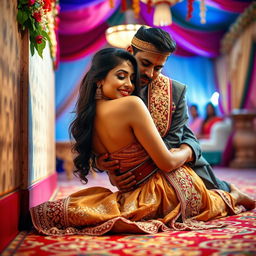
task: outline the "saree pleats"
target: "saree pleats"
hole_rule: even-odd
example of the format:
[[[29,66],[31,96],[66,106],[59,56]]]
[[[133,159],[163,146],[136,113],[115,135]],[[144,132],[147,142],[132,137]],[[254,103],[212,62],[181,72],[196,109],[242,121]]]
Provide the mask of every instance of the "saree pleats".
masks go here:
[[[130,192],[123,193],[119,192],[111,192],[109,189],[101,187],[95,187],[82,190],[70,195],[68,198],[56,201],[44,203],[31,209],[31,214],[33,223],[36,229],[43,234],[50,235],[69,235],[74,234],[101,235],[108,232],[137,233],[154,233],[171,229],[180,230],[206,229],[216,227],[222,227],[223,225],[220,221],[212,223],[205,222],[216,219],[232,214],[241,212],[242,208],[235,207],[235,203],[231,195],[227,192],[211,190],[207,190],[201,179],[188,167],[184,166],[167,174],[160,170],[143,183],[141,186]],[[131,147],[122,149],[122,157],[130,151]],[[142,147],[137,144],[133,149],[145,152]],[[135,167],[126,163],[126,168]],[[116,151],[115,157],[117,160],[118,156]],[[137,165],[139,159],[135,159]],[[141,153],[137,155],[141,157]],[[145,156],[141,158],[145,160]]]

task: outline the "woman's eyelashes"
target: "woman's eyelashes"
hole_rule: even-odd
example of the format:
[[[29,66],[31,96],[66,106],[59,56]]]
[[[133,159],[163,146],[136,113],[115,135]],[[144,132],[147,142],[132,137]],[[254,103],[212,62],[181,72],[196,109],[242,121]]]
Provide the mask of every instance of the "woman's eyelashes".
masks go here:
[[[133,84],[134,84],[134,80],[135,80],[134,76],[128,77],[128,75],[117,75],[117,78],[120,80],[130,79],[128,80]]]
[[[117,75],[117,78],[120,80],[124,80],[125,78],[125,76],[123,75]]]

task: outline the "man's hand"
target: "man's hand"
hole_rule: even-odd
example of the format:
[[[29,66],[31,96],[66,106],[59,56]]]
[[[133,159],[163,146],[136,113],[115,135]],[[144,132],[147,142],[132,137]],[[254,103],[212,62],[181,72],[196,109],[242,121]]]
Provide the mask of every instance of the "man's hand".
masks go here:
[[[97,169],[102,170],[112,171],[116,170],[120,168],[119,166],[119,162],[118,160],[114,160],[110,159],[108,154],[103,154],[105,155],[101,155],[95,158],[95,162],[96,166]]]
[[[119,191],[123,192],[127,192],[133,189],[133,188],[136,184],[135,176],[129,171],[125,173],[118,176],[115,173],[115,171],[108,171],[108,173],[110,180],[111,184],[117,187]]]
[[[105,154],[95,158],[95,160],[96,168],[100,170],[106,170],[108,173],[110,181],[112,185],[117,187],[119,191],[124,192],[126,192],[132,190],[134,185],[136,184],[135,176],[130,172],[125,173],[120,175],[115,175],[117,174],[117,170],[121,173],[123,172],[120,170],[119,161],[110,159],[108,154]]]

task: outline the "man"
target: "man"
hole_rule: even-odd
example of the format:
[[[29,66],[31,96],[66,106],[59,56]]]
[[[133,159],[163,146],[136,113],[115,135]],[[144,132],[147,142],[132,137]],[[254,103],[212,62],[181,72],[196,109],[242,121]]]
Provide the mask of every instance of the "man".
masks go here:
[[[187,104],[185,98],[186,86],[161,74],[161,71],[169,55],[175,51],[176,46],[175,42],[168,33],[158,28],[147,28],[142,26],[137,32],[134,37],[131,44],[127,50],[135,56],[138,62],[141,78],[141,97],[148,107],[152,117],[168,149],[172,151],[177,150],[189,152],[190,157],[186,158],[186,163],[201,177],[208,189],[221,189],[230,192],[230,185],[226,182],[216,178],[209,164],[202,156],[199,143],[192,132],[187,125],[188,118],[187,109]],[[130,190],[136,183],[135,178],[130,171],[123,175],[119,167],[119,162],[108,159],[108,155],[96,157],[96,166],[101,170],[108,170],[112,184],[117,186],[119,190],[124,191]],[[114,170],[119,170],[119,176],[114,175]]]

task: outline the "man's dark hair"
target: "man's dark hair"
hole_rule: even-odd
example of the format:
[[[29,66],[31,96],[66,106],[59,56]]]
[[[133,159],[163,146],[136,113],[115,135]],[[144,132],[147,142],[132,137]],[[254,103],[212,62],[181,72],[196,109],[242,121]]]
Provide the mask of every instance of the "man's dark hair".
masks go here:
[[[137,32],[136,31],[135,37],[146,42],[148,42],[154,45],[160,52],[167,53],[172,53],[175,51],[176,47],[176,43],[167,32],[159,28],[148,28],[144,26],[141,26]],[[135,53],[140,50],[133,46],[133,49]]]

